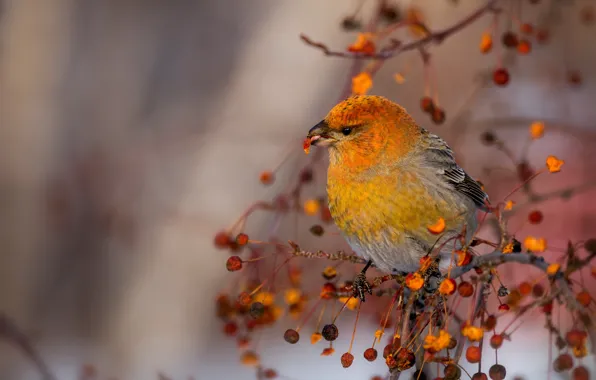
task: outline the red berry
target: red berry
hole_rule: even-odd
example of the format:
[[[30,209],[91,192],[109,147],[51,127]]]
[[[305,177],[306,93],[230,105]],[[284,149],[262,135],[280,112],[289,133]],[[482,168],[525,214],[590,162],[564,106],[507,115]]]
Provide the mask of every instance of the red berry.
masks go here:
[[[528,35],[532,34],[534,29],[532,24],[526,23],[525,23],[520,26],[520,28],[521,32]]]
[[[341,363],[344,368],[347,368],[351,366],[353,362],[354,358],[354,357],[351,353],[347,352],[341,356]]]
[[[288,329],[284,334],[284,340],[289,343],[292,344],[294,344],[298,342],[300,337],[298,332],[296,330],[292,329]]]
[[[236,256],[233,256],[229,257],[226,263],[226,267],[228,271],[233,272],[242,269],[243,263],[240,257]]]
[[[490,340],[490,344],[492,348],[497,349],[501,347],[504,340],[504,338],[502,334],[496,334],[492,336]]]
[[[576,70],[572,70],[567,73],[567,79],[570,84],[574,86],[578,86],[581,85],[582,81],[581,73]]]
[[[563,353],[556,358],[553,364],[553,368],[555,372],[561,372],[569,370],[573,367],[573,359],[570,354],[564,353]]]
[[[369,348],[364,351],[364,357],[367,361],[371,362],[377,359],[378,353],[376,349],[372,348]]]
[[[535,284],[532,289],[532,293],[534,297],[539,298],[543,296],[545,292],[545,291],[544,287],[540,284]]]
[[[278,375],[276,371],[272,369],[266,369],[263,373],[264,378],[267,379],[273,379],[277,378]]]
[[[543,44],[547,43],[550,37],[550,34],[548,30],[546,29],[542,29],[542,28],[537,30],[536,37],[538,43]]]
[[[537,224],[541,223],[543,219],[543,215],[541,211],[537,210],[533,210],[535,211],[530,212],[528,216],[528,219],[531,224]]]
[[[438,125],[443,124],[446,118],[445,111],[437,107],[436,107],[432,110],[432,114],[431,118],[434,123]]]
[[[582,345],[587,337],[587,336],[586,332],[578,330],[572,330],[566,333],[566,341],[569,346],[574,347],[578,347]]]
[[[573,370],[572,375],[572,380],[589,380],[590,378],[590,374],[587,368],[583,366],[578,366]]]
[[[486,374],[482,372],[478,372],[472,376],[472,380],[488,380],[488,378]]]
[[[542,311],[546,314],[551,314],[553,309],[553,305],[552,301],[547,303],[542,306]]]
[[[489,315],[484,322],[484,329],[488,331],[489,331],[493,330],[496,326],[497,322],[497,318],[493,315]]]
[[[232,240],[228,233],[224,231],[220,231],[215,235],[214,242],[215,246],[220,249],[225,249],[229,247]]]
[[[229,336],[233,336],[237,334],[238,328],[237,324],[235,322],[229,321],[231,322],[227,322],[224,326],[224,333]]]
[[[434,108],[434,103],[430,97],[423,97],[422,99],[421,97],[420,103],[421,107],[424,112],[429,113],[433,112]]]
[[[474,292],[474,288],[472,284],[466,281],[462,281],[458,286],[458,292],[462,297],[466,298],[471,296]]]
[[[239,246],[243,246],[247,244],[249,240],[249,238],[247,234],[243,233],[239,233],[236,237],[235,241]]]
[[[507,47],[508,48],[513,48],[517,47],[518,43],[518,39],[516,34],[510,31],[508,31],[503,34],[502,39],[503,45]]]
[[[583,306],[586,307],[588,307],[592,301],[592,299],[590,295],[587,291],[580,291],[576,296],[577,301]]]
[[[509,305],[505,304],[500,304],[502,305],[499,305],[498,309],[500,310],[498,311],[506,312],[510,310],[510,309]]]
[[[501,86],[505,86],[509,83],[510,77],[509,72],[504,68],[499,68],[494,71],[493,76],[493,80],[496,85]]]

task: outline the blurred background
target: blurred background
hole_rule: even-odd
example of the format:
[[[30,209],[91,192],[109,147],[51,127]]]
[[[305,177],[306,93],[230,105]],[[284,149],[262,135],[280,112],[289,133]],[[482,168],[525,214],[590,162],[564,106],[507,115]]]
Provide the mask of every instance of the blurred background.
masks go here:
[[[225,339],[215,315],[213,299],[231,280],[224,264],[228,256],[213,248],[213,234],[235,220],[253,201],[273,197],[276,187],[263,188],[258,173],[273,168],[291,151],[286,167],[290,171],[305,160],[300,143],[305,134],[337,101],[350,74],[350,60],[328,57],[298,40],[301,32],[340,51],[355,40],[356,33],[342,30],[341,21],[358,7],[359,1],[125,0],[2,0],[0,10],[0,313],[16,323],[28,336],[58,379],[76,379],[85,363],[95,366],[101,379],[155,379],[160,372],[173,379],[255,379],[254,370],[240,365],[235,342]],[[491,25],[487,15],[431,50],[438,95],[448,118],[443,125],[434,125],[418,106],[424,91],[422,64],[417,52],[408,52],[386,63],[375,79],[371,92],[399,102],[425,127],[445,138],[457,153],[459,163],[484,183],[492,199],[505,196],[519,182],[504,154],[481,144],[479,136],[490,128],[515,152],[523,150],[531,121],[544,120],[547,134],[530,148],[529,162],[539,167],[551,153],[567,161],[561,174],[537,178],[536,188],[545,193],[579,185],[581,190],[569,200],[554,198],[541,206],[546,223],[529,227],[523,216],[510,222],[514,232],[544,235],[554,249],[595,235],[596,213],[594,198],[596,131],[596,27],[585,14],[596,5],[590,0],[501,1],[506,8],[520,7],[524,21],[548,25],[550,40],[523,57],[503,55],[512,75],[510,85],[499,89],[490,82],[497,58],[478,53],[479,35]],[[357,361],[348,372],[338,365],[338,358],[322,358],[307,345],[287,348],[278,333],[288,327],[282,321],[280,329],[264,338],[263,361],[291,379],[365,379],[385,373],[384,363]],[[499,356],[511,374],[530,379],[546,379],[548,335],[539,319],[525,324],[515,344]],[[484,2],[468,0],[395,0],[399,10],[416,3],[432,30],[448,27]],[[16,345],[0,341],[0,379],[40,379],[40,373]],[[569,82],[571,72],[581,73],[581,85]],[[404,84],[395,83],[394,73],[406,71]],[[362,15],[374,9],[375,0],[365,3]],[[319,194],[324,188],[324,178],[318,178]],[[592,357],[584,361],[594,370]]]

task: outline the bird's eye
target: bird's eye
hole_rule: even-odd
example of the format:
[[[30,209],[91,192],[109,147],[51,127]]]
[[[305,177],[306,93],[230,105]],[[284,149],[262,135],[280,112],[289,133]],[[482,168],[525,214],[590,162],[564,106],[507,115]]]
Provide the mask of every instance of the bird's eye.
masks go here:
[[[350,134],[352,132],[352,128],[346,127],[344,128],[343,128],[341,132],[342,132],[342,134],[346,136]]]

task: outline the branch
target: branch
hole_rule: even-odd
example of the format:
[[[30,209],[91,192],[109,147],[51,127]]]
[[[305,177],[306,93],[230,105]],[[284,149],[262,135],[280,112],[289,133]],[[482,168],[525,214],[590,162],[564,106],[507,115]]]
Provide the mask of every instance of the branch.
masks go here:
[[[12,343],[20,349],[30,361],[34,364],[44,380],[56,380],[56,377],[52,374],[47,365],[43,360],[37,350],[33,346],[26,334],[19,329],[18,327],[9,317],[2,313],[0,313],[0,337]]]
[[[494,9],[494,7],[498,0],[490,0],[483,6],[479,8],[463,19],[451,26],[443,30],[430,34],[423,38],[403,45],[394,43],[388,48],[383,49],[378,53],[373,54],[354,52],[332,51],[324,43],[316,42],[305,35],[301,33],[300,37],[305,43],[322,51],[324,55],[344,58],[361,59],[374,59],[385,60],[394,57],[403,52],[418,49],[434,42],[438,44],[442,43],[445,39],[461,30],[479,18],[485,13]],[[402,25],[406,25],[419,24],[415,22],[406,22]]]
[[[364,259],[352,254],[347,254],[341,250],[334,253],[327,253],[320,250],[316,252],[312,252],[303,250],[293,241],[288,241],[288,244],[292,247],[293,251],[289,253],[295,256],[299,257],[314,258],[325,259],[335,261],[346,261],[357,264],[366,264],[367,260]]]

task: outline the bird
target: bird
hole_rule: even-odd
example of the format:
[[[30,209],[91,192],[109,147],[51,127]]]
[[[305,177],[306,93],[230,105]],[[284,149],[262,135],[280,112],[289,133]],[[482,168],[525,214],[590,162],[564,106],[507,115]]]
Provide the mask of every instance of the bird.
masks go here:
[[[343,100],[333,107],[324,118],[308,131],[306,141],[314,147],[327,147],[329,158],[326,187],[328,206],[334,222],[353,251],[368,262],[354,282],[354,293],[364,302],[364,292],[373,293],[364,275],[371,264],[384,273],[404,275],[419,270],[421,258],[430,254],[433,249],[441,246],[442,270],[451,260],[451,252],[472,241],[478,225],[477,210],[490,211],[489,199],[482,186],[465,172],[455,161],[454,152],[443,139],[418,125],[402,106],[382,96],[370,95],[356,95]],[[429,226],[437,224],[441,219],[446,225],[440,235],[430,230]]]

